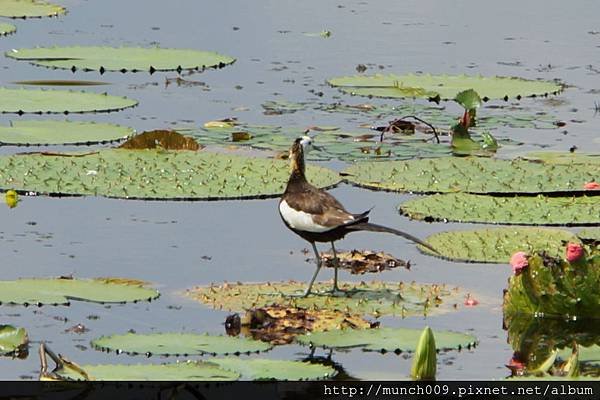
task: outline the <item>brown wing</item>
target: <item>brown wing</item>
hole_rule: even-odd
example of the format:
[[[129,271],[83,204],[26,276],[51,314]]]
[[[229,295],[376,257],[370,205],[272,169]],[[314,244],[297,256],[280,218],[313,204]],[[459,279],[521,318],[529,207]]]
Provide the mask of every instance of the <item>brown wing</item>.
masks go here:
[[[293,196],[285,196],[285,200],[289,206],[295,209],[312,215],[314,222],[322,226],[330,227],[334,227],[346,224],[353,221],[355,217],[345,209],[341,203],[334,197],[325,191],[312,187],[306,186],[303,191],[294,192]]]

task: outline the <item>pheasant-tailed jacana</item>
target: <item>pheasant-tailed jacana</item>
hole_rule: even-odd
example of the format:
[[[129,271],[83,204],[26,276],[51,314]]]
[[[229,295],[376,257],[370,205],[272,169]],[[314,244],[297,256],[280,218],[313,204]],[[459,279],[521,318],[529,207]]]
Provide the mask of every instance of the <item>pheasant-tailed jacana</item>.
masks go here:
[[[334,275],[333,292],[340,291],[337,284],[338,272],[338,261],[334,242],[344,237],[349,233],[359,231],[388,232],[403,237],[430,249],[437,253],[430,245],[407,233],[380,225],[369,223],[369,210],[359,214],[352,214],[347,211],[338,200],[328,193],[310,184],[305,177],[304,153],[309,151],[312,146],[312,139],[306,135],[294,141],[289,154],[291,173],[284,193],[279,203],[279,213],[286,226],[299,236],[311,243],[315,254],[317,267],[304,295],[309,296],[313,284],[322,266],[322,262],[315,242],[331,242],[334,259]]]

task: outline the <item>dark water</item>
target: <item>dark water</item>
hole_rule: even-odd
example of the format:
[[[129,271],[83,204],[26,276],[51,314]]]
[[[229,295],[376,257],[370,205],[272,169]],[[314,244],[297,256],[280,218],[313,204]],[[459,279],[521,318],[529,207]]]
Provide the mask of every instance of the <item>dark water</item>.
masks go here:
[[[173,73],[104,74],[78,72],[74,78],[109,81],[110,85],[85,89],[138,98],[140,106],[118,113],[76,116],[72,119],[106,121],[132,126],[139,131],[185,124],[199,125],[211,119],[235,116],[249,123],[305,126],[330,124],[354,129],[359,123],[382,123],[363,116],[349,117],[306,110],[281,116],[264,116],[260,104],[267,100],[358,103],[366,100],[345,95],[323,83],[328,77],[353,74],[357,64],[366,64],[371,72],[416,72],[521,76],[525,78],[559,79],[572,86],[557,98],[557,106],[543,99],[527,99],[520,103],[534,111],[551,111],[568,126],[550,130],[502,129],[501,134],[526,142],[517,152],[538,149],[540,144],[562,151],[575,145],[581,150],[597,152],[600,145],[593,101],[600,101],[600,80],[597,73],[600,35],[588,33],[600,30],[593,1],[582,1],[571,7],[560,1],[499,2],[389,1],[333,2],[305,1],[206,1],[106,0],[102,1],[63,1],[70,14],[57,19],[17,21],[18,34],[0,39],[0,50],[41,45],[154,45],[212,50],[237,57],[236,63],[217,72],[212,70],[189,77],[206,83],[211,91],[163,84]],[[38,341],[46,340],[53,349],[80,363],[146,363],[146,358],[102,353],[87,348],[92,337],[134,329],[139,332],[170,331],[222,332],[225,313],[210,310],[178,294],[190,286],[225,281],[306,280],[313,271],[300,252],[307,244],[285,230],[276,211],[277,200],[210,202],[150,202],[84,198],[25,198],[15,210],[1,212],[0,233],[3,279],[33,276],[73,275],[77,277],[124,276],[152,281],[163,295],[157,302],[109,307],[75,301],[71,307],[1,307],[1,322],[26,327],[32,340],[31,355],[25,360],[0,359],[0,379],[36,378],[40,367],[35,352]],[[388,281],[411,280],[426,283],[444,282],[462,286],[481,300],[481,305],[434,318],[383,319],[384,325],[471,331],[481,342],[475,350],[447,353],[439,370],[440,379],[501,379],[509,372],[504,366],[513,354],[502,329],[501,296],[511,269],[505,265],[456,264],[422,255],[411,245],[390,236],[361,233],[348,238],[338,247],[383,250],[413,261],[412,271],[389,271],[377,277]],[[409,195],[374,192],[342,185],[332,191],[350,210],[361,211],[375,205],[372,219],[422,236],[448,229],[464,229],[467,225],[414,223],[398,215],[394,209]],[[352,377],[400,380],[408,375],[411,361],[393,354],[384,355],[353,350],[332,355]],[[19,80],[72,78],[71,72],[41,68],[0,57],[3,86]],[[299,359],[306,357],[309,349],[286,345],[266,353],[265,357]],[[91,331],[85,334],[64,333],[65,329],[82,322]],[[302,33],[326,30],[333,32],[329,39],[307,36]],[[2,116],[2,124],[20,117]],[[308,91],[323,91],[323,98]],[[232,111],[239,107],[248,107],[248,111]],[[1,153],[17,151],[5,147]]]

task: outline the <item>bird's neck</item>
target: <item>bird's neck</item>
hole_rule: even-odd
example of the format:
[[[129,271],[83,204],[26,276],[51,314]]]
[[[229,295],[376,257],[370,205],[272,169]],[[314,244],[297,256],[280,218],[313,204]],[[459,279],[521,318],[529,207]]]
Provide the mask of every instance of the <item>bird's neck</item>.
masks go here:
[[[286,192],[301,191],[307,183],[305,175],[305,166],[303,154],[300,152],[291,155],[290,161],[291,173],[287,185]]]

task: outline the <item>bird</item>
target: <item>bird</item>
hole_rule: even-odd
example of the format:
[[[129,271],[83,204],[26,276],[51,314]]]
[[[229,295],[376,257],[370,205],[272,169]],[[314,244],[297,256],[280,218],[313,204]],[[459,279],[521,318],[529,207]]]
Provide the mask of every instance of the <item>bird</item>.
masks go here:
[[[322,261],[315,242],[325,243],[330,242],[333,254],[334,274],[332,293],[343,292],[338,285],[338,269],[339,263],[334,242],[344,238],[347,234],[360,231],[385,232],[400,236],[438,253],[433,247],[414,236],[402,231],[369,222],[370,209],[361,213],[355,214],[348,212],[336,198],[324,190],[316,187],[309,183],[305,176],[305,164],[304,155],[314,147],[312,138],[305,135],[294,140],[289,152],[290,168],[291,172],[284,192],[279,201],[279,214],[286,227],[311,244],[316,258],[316,269],[302,297],[307,297],[311,292],[312,287],[322,266]]]

